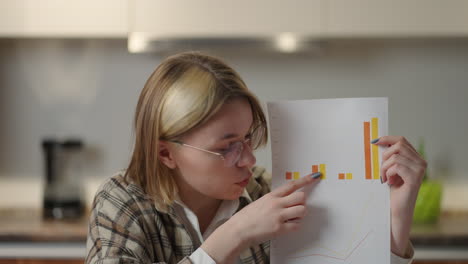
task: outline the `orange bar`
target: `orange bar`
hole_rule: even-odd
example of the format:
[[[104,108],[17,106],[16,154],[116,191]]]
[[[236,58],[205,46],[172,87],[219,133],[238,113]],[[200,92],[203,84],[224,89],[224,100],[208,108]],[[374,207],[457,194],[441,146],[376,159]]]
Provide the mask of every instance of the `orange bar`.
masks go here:
[[[345,178],[345,174],[343,173],[339,173],[339,178],[340,180],[344,180]]]
[[[286,180],[291,180],[292,178],[292,173],[290,172],[286,172]]]
[[[371,149],[370,140],[371,142],[370,135],[370,122],[364,122],[364,143],[365,163],[365,178],[369,180],[372,179],[371,166]]]
[[[318,165],[313,165],[312,168],[312,173],[315,173],[319,171],[318,169]]]

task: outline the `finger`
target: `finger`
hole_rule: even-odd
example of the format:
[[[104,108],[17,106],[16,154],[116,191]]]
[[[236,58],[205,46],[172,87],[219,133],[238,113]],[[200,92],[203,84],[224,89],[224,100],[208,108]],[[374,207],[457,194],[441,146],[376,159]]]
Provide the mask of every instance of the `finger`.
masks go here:
[[[404,182],[401,177],[396,176],[392,176],[394,177],[389,178],[388,183],[390,185],[399,187],[400,186],[404,183]]]
[[[305,186],[311,184],[316,183],[318,182],[320,177],[316,177],[316,178],[312,177],[313,175],[315,176],[320,174],[315,173],[314,174],[310,174],[297,180],[290,181],[284,185],[280,186],[273,191],[272,194],[281,197],[286,196],[299,189]]]
[[[384,177],[382,177],[382,182],[387,181],[385,171],[389,169],[393,164],[401,163],[416,172],[416,175],[420,175],[417,173],[426,169],[427,165],[425,160],[421,158],[419,154],[415,153],[411,150],[403,150],[405,151],[398,152],[393,154],[388,158],[383,161],[380,169],[381,173]]]
[[[298,192],[294,192],[289,195],[285,196],[286,197],[281,198],[281,203],[283,207],[289,207],[297,205],[301,205],[305,204],[306,198],[306,197],[305,193],[301,191],[296,191]]]
[[[397,163],[390,167],[386,172],[386,176],[387,178],[396,177],[400,177],[403,181],[406,184],[419,186],[422,180],[422,177],[417,177],[418,173],[413,170],[410,168],[402,164]]]
[[[382,182],[385,182],[389,180],[387,172],[392,166],[399,165],[403,165],[409,168],[411,168],[413,165],[410,159],[407,158],[399,154],[393,154],[390,158],[384,161],[381,166],[380,172],[383,177],[382,178]]]
[[[397,164],[397,160],[399,157],[399,155],[398,154],[394,154],[388,159],[383,161],[380,168],[381,182],[384,183],[388,181],[390,179],[387,177],[387,173],[388,169],[396,164]]]
[[[420,155],[407,144],[400,141],[385,150],[382,155],[382,160],[386,160],[391,156],[394,154],[400,154],[409,158],[420,159]]]
[[[374,144],[382,146],[391,145],[393,145],[400,141],[403,143],[406,143],[408,146],[416,151],[414,148],[405,137],[401,136],[383,136],[379,138],[378,141],[373,143]]]
[[[305,216],[306,212],[306,208],[305,205],[296,205],[298,206],[294,206],[286,208],[283,210],[282,211],[280,217],[282,221],[295,220],[301,219]]]

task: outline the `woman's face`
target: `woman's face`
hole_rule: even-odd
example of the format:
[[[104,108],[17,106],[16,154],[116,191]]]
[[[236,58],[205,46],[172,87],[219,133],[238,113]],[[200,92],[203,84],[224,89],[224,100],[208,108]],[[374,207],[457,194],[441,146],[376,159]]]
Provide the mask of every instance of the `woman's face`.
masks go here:
[[[256,160],[249,145],[243,144],[244,148],[237,163],[230,167],[226,167],[224,162],[219,156],[188,147],[173,144],[170,148],[180,174],[176,176],[176,181],[181,192],[181,197],[184,197],[184,192],[191,192],[209,197],[209,198],[230,200],[238,198],[242,193],[249,179],[252,175],[251,169],[254,165]],[[182,138],[182,142],[193,146],[215,152],[222,152],[226,149],[234,142],[239,141],[243,141],[248,137],[253,121],[251,107],[247,100],[243,99],[235,99],[228,102],[222,107],[218,113],[202,126],[196,129]]]

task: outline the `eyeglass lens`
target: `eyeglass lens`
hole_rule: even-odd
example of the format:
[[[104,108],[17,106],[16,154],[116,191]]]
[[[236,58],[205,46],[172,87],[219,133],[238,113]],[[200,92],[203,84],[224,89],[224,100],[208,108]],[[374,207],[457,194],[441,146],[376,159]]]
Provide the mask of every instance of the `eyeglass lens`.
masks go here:
[[[259,127],[258,127],[253,130],[251,134],[251,138],[242,142],[241,141],[233,143],[223,155],[226,168],[227,167],[231,167],[235,165],[239,160],[244,148],[244,144],[248,144],[249,147],[254,147],[252,144],[254,140],[256,142],[261,136],[257,131]]]
[[[237,163],[243,150],[243,146],[244,147],[242,142],[236,142],[232,144],[226,152],[224,156],[225,161],[225,165],[228,167],[230,167]]]

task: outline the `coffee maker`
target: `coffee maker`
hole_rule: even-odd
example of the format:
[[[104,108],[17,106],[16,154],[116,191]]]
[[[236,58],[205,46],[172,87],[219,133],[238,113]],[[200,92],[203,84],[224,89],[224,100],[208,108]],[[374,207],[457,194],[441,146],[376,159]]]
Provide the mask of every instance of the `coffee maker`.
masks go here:
[[[51,138],[42,140],[42,148],[44,152],[45,162],[45,181],[43,201],[43,217],[47,219],[76,219],[82,216],[84,209],[84,205],[82,197],[82,193],[80,173],[81,163],[81,154],[83,146],[83,142],[79,139],[69,139],[62,141]]]

